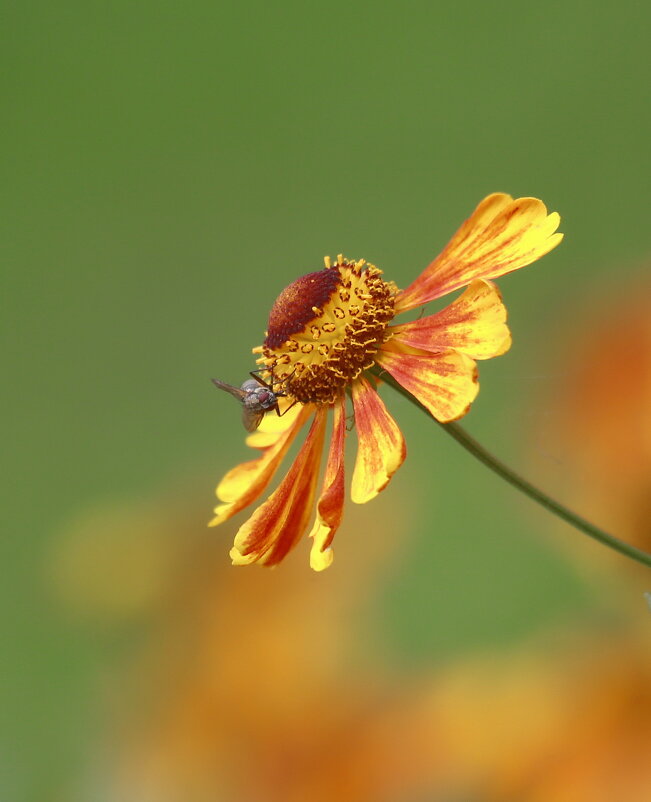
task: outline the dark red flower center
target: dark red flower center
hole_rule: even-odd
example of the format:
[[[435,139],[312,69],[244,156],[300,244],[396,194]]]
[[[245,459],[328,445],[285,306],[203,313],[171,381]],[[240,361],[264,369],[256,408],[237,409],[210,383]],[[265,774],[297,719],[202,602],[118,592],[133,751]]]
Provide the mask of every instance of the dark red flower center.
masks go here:
[[[307,274],[297,279],[283,290],[275,301],[269,316],[268,329],[264,344],[267,348],[277,348],[290,338],[292,334],[303,331],[308,323],[320,312],[313,309],[321,310],[331,297],[340,281],[340,272],[335,266]]]

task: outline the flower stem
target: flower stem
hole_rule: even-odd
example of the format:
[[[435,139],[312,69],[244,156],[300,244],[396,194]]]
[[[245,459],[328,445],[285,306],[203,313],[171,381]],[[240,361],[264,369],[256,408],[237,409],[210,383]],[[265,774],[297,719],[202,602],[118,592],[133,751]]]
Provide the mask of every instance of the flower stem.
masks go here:
[[[442,428],[471,454],[498,475],[533,500],[593,539],[641,564],[651,567],[651,554],[644,551],[609,534],[567,508],[533,485],[491,454],[473,438],[457,422],[443,423],[435,419],[428,409],[384,371],[372,371],[371,372],[406,398],[439,424]]]

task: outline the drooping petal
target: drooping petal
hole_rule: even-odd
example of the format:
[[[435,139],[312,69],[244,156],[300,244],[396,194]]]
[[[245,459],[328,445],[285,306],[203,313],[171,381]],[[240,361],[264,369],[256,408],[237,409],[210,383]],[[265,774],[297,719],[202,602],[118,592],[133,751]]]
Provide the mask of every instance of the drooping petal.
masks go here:
[[[395,308],[397,314],[430,301],[466,285],[476,278],[491,279],[528,265],[548,252],[561,242],[563,234],[555,233],[561,220],[557,213],[548,214],[545,205],[537,198],[521,198],[514,200],[508,194],[496,193],[485,198],[460,228],[443,251],[406,290],[399,294]]]
[[[317,504],[316,520],[310,535],[313,541],[310,557],[310,566],[317,571],[323,570],[331,565],[334,555],[330,546],[341,521],[343,510],[345,492],[344,471],[344,445],[346,434],[345,401],[342,397],[334,406],[334,423],[321,494]]]
[[[217,496],[223,503],[214,508],[215,516],[208,526],[216,526],[227,520],[254,501],[264,490],[270,481],[291,444],[313,410],[311,405],[298,405],[282,417],[271,414],[267,414],[259,430],[248,436],[246,441],[248,445],[262,449],[263,453],[256,459],[237,465],[226,474],[217,487]]]
[[[306,530],[312,512],[324,440],[327,411],[327,407],[318,407],[308,435],[290,469],[278,487],[240,528],[236,536],[230,555],[234,565],[246,565],[255,562],[270,566],[279,563],[296,544]]]
[[[436,314],[389,328],[396,341],[423,350],[437,352],[453,348],[474,359],[486,359],[506,353],[511,344],[511,335],[506,323],[507,313],[496,285],[484,280],[478,279],[473,281],[463,294],[447,307]]]
[[[477,368],[475,362],[467,356],[452,349],[438,353],[419,353],[414,349],[404,348],[394,341],[390,341],[376,354],[376,361],[398,382],[427,408],[436,419],[442,422],[449,422],[457,419],[466,414],[479,389]]]
[[[358,451],[352,479],[351,496],[354,503],[365,503],[377,495],[387,484],[406,457],[406,448],[404,438],[400,429],[389,413],[374,387],[364,378],[360,376],[352,385],[352,393],[356,427],[358,438]]]

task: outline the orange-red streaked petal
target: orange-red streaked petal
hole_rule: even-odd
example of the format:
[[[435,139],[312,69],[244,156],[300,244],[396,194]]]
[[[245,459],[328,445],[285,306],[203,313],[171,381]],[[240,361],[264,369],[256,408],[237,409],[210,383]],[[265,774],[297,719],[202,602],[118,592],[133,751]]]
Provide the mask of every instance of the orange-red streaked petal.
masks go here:
[[[511,336],[506,322],[507,314],[499,291],[495,285],[488,281],[478,279],[473,281],[463,294],[444,309],[433,315],[389,328],[396,341],[420,349],[437,352],[453,348],[474,359],[486,359],[506,353],[511,344]]]
[[[376,361],[397,381],[429,410],[436,419],[442,422],[449,422],[457,419],[466,414],[479,389],[476,364],[472,359],[452,349],[436,354],[419,353],[412,349],[403,349],[394,341],[390,341],[376,354]]]
[[[335,402],[333,429],[321,494],[317,504],[316,520],[310,535],[313,541],[310,557],[310,565],[315,571],[320,571],[330,566],[334,557],[331,544],[342,518],[345,493],[344,470],[344,446],[346,434],[345,397]]]
[[[352,479],[351,496],[354,503],[364,503],[375,497],[387,484],[406,457],[406,448],[404,438],[400,429],[389,413],[374,387],[361,376],[353,382],[352,391],[355,419],[358,438],[358,451]]]
[[[217,487],[217,496],[223,503],[214,508],[215,517],[208,526],[216,526],[227,520],[254,501],[266,488],[291,444],[313,410],[309,405],[297,405],[296,409],[279,418],[275,415],[267,414],[259,430],[247,437],[247,444],[263,449],[263,453],[256,459],[237,465],[226,474]]]
[[[256,562],[269,566],[279,563],[297,543],[307,528],[312,512],[324,441],[327,407],[317,407],[313,423],[305,441],[288,472],[278,487],[239,529],[230,553],[234,565],[245,565]]]
[[[395,308],[397,314],[430,301],[468,284],[475,278],[491,279],[528,265],[548,252],[561,242],[563,234],[555,233],[561,220],[557,213],[548,214],[543,202],[535,198],[521,198],[514,200],[508,194],[496,193],[485,198],[460,228],[443,251],[408,288],[398,295]]]

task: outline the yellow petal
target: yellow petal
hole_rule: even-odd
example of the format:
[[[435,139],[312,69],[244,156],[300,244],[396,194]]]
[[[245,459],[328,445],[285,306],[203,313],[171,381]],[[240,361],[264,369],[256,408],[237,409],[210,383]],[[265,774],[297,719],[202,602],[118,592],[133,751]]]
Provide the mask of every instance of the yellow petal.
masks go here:
[[[313,410],[310,405],[297,405],[297,411],[281,431],[260,433],[260,438],[257,432],[247,438],[248,443],[264,449],[263,454],[257,458],[234,467],[226,474],[217,487],[217,496],[223,503],[214,508],[215,517],[208,526],[216,526],[222,523],[253,502],[264,490],[270,481],[295,437]],[[273,423],[273,427],[277,428],[278,424]],[[267,415],[265,420],[273,416]]]
[[[436,314],[389,328],[399,342],[419,349],[438,352],[453,348],[474,359],[486,359],[505,353],[511,345],[511,336],[506,323],[507,314],[498,289],[493,283],[478,279],[473,281],[463,294],[447,307]]]
[[[476,365],[472,359],[452,349],[436,354],[419,353],[402,347],[393,341],[389,341],[376,355],[376,361],[385,369],[409,392],[427,408],[436,419],[442,422],[449,422],[459,418],[466,414],[479,389]]]
[[[560,243],[563,234],[555,233],[561,220],[557,213],[548,214],[545,205],[537,198],[521,198],[514,200],[508,194],[496,193],[485,198],[461,227],[444,250],[407,289],[398,296],[395,309],[397,313],[416,307],[466,285],[476,278],[492,279],[532,263]]]
[[[279,563],[296,544],[305,531],[312,513],[324,439],[327,407],[319,407],[307,437],[287,474],[278,487],[240,528],[236,536],[230,555],[234,565],[246,565],[255,562],[270,566]]]
[[[387,410],[374,387],[364,377],[360,377],[352,384],[352,393],[356,427],[358,438],[358,451],[353,474],[351,493],[353,502],[362,504],[376,496],[388,483],[391,477],[404,461],[406,454],[405,442],[400,429]]]
[[[275,443],[278,438],[288,429],[292,427],[301,411],[302,405],[298,403],[292,403],[281,397],[278,401],[281,414],[278,415],[270,411],[263,418],[258,428],[246,437],[246,444],[251,447],[260,448],[264,448]]]
[[[345,401],[342,397],[334,406],[334,424],[321,494],[317,504],[317,513],[316,520],[310,535],[313,541],[310,557],[310,565],[315,571],[320,571],[330,566],[334,557],[331,545],[335,533],[340,524],[343,512],[345,490],[344,473],[344,445],[346,434]]]

